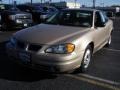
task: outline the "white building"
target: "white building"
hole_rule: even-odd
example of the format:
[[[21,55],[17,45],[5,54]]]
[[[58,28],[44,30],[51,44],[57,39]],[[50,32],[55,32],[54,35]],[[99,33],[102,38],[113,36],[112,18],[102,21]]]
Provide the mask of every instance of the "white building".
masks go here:
[[[67,2],[66,1],[66,6],[69,8],[80,8],[80,3]]]
[[[64,8],[64,7],[71,8],[80,8],[80,3],[75,2],[77,3],[73,2],[56,2],[54,3],[50,3],[53,5],[57,7]]]

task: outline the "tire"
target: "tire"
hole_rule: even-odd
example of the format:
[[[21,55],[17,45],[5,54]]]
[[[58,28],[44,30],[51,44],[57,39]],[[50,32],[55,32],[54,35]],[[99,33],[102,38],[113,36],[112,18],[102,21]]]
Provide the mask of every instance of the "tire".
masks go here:
[[[111,44],[111,40],[112,42],[111,37],[111,35],[110,35],[106,45],[104,46],[109,47]]]
[[[80,72],[82,72],[83,73],[87,71],[91,60],[92,58],[92,47],[90,46],[88,46],[85,51],[84,54],[82,62],[81,61]]]

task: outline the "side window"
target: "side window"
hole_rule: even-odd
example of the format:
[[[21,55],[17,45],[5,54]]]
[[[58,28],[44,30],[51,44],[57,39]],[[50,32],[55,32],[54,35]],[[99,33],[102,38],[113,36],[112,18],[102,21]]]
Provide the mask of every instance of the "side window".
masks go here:
[[[104,27],[108,20],[106,15],[106,18],[105,16],[101,11],[97,11],[95,15],[95,26],[100,27]]]
[[[104,18],[105,16],[105,18],[106,23],[109,19],[106,13],[104,12],[103,11]]]
[[[95,15],[95,26],[99,26],[102,21],[100,13],[97,11]]]
[[[106,23],[108,20],[108,18],[106,14],[104,13],[106,12],[100,12],[101,18],[103,23]]]

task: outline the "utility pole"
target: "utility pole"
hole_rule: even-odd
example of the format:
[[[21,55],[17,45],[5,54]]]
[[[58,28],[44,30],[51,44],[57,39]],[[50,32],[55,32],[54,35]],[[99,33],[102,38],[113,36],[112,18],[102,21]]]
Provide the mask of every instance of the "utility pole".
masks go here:
[[[41,0],[41,4],[42,4],[42,0]]]
[[[75,7],[76,9],[76,4],[77,0],[73,1],[75,2]]]
[[[0,3],[2,3],[2,0],[0,0]]]
[[[9,0],[9,4],[10,4],[10,0]]]
[[[52,1],[53,0],[49,0],[50,4]]]
[[[33,2],[33,1],[34,0],[31,0],[31,6]]]
[[[93,0],[93,8],[95,8],[95,6],[96,0]]]

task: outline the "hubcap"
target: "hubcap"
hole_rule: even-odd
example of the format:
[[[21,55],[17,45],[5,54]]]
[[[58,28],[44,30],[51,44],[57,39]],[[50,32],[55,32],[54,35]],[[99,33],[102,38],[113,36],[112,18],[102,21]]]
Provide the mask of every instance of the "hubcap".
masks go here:
[[[84,57],[84,68],[87,68],[89,65],[91,58],[91,52],[88,48],[87,50]]]

